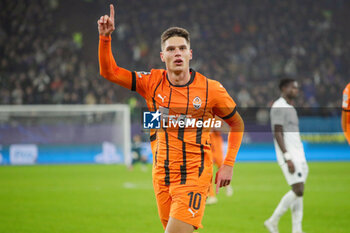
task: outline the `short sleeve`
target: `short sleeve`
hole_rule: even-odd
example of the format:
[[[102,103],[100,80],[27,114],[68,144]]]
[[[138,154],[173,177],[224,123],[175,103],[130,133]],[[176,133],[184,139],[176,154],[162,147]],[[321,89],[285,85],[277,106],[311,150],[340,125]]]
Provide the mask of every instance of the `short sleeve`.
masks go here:
[[[277,107],[272,107],[270,112],[271,124],[272,126],[277,125],[284,125],[285,108]]]
[[[236,104],[234,100],[231,97],[226,90],[219,82],[211,80],[211,82],[209,83],[211,99],[211,103],[212,109],[214,114],[218,116],[224,120],[226,120],[232,117],[236,112]]]

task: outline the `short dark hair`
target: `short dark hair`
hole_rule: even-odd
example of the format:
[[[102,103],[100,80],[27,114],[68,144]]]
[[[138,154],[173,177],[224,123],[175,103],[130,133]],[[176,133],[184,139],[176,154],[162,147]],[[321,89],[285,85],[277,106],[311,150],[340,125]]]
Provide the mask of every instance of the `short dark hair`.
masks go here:
[[[161,38],[161,46],[162,48],[165,42],[165,41],[172,37],[184,37],[188,44],[190,44],[190,34],[186,29],[179,27],[170,27],[162,33]]]
[[[282,89],[290,84],[290,83],[295,82],[296,82],[296,80],[291,78],[283,78],[285,79],[281,79],[279,83],[279,88],[282,92]]]

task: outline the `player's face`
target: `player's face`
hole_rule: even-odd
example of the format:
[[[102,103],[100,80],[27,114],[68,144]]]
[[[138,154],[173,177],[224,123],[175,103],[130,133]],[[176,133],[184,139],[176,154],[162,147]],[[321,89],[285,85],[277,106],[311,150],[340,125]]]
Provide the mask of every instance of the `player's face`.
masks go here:
[[[161,59],[166,65],[167,70],[175,72],[178,71],[184,71],[189,69],[189,62],[192,58],[192,49],[191,51],[190,46],[187,42],[185,38],[181,37],[172,37],[167,40],[164,43],[162,52],[160,53]]]
[[[297,82],[294,82],[290,83],[286,89],[287,94],[288,98],[293,99],[297,97],[299,93],[299,87]]]

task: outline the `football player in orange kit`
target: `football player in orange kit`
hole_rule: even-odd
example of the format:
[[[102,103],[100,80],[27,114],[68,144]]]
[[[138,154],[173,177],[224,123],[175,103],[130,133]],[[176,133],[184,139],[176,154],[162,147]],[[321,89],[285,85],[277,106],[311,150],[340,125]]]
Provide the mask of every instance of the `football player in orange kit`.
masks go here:
[[[111,52],[111,35],[115,28],[113,5],[110,5],[110,15],[104,15],[97,21],[100,38],[99,49],[100,74],[108,80],[140,94],[145,100],[150,111],[167,110],[168,114],[190,116],[197,121],[204,122],[208,119],[212,119],[216,115],[225,120],[231,128],[228,138],[228,147],[226,159],[216,174],[217,192],[220,188],[230,184],[233,172],[233,166],[243,137],[244,125],[243,121],[236,110],[236,105],[223,86],[218,82],[207,78],[189,67],[189,62],[192,58],[189,34],[185,29],[175,27],[167,29],[161,36],[161,47],[160,58],[165,63],[166,69],[152,69],[149,73],[129,71],[117,65]],[[204,213],[205,203],[212,177],[212,164],[210,152],[209,138],[210,126],[207,130],[203,127],[169,129],[163,126],[159,129],[151,131],[151,142],[154,159],[153,168],[153,184],[160,218],[166,233],[189,233],[198,227],[202,227],[201,222]]]
[[[344,133],[345,136],[349,144],[350,144],[350,84],[349,82],[343,92],[342,111],[342,126]]]

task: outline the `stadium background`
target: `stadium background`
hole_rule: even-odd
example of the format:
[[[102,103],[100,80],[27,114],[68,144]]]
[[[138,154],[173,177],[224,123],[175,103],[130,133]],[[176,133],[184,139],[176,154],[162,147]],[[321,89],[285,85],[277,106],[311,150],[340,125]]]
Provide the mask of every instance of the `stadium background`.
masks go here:
[[[277,87],[279,78],[290,77],[297,79],[301,87],[300,96],[297,100],[298,111],[301,116],[300,123],[307,159],[317,161],[330,161],[330,163],[311,163],[310,183],[318,179],[319,183],[315,184],[316,190],[326,190],[320,197],[328,194],[335,197],[349,195],[349,148],[341,131],[340,120],[342,91],[350,79],[350,33],[348,27],[350,4],[346,0],[296,1],[261,0],[239,1],[198,1],[174,1],[148,1],[116,1],[116,30],[113,34],[112,47],[118,64],[127,69],[139,71],[148,71],[152,68],[164,68],[159,58],[161,32],[170,26],[182,26],[191,32],[191,46],[194,52],[194,58],[191,67],[210,78],[220,81],[234,98],[243,114],[248,127],[237,161],[274,161],[275,157],[269,125],[268,112],[272,102],[280,95]],[[131,111],[131,135],[141,134],[145,142],[145,152],[151,161],[151,156],[147,147],[148,133],[141,131],[142,126],[140,110],[146,105],[140,96],[106,81],[99,75],[97,53],[98,35],[96,22],[98,17],[107,13],[109,1],[88,0],[84,1],[50,0],[17,1],[3,0],[0,4],[0,105],[75,104],[83,105],[128,103]],[[27,167],[0,167],[2,189],[0,203],[1,215],[14,225],[0,223],[0,232],[46,232],[36,225],[31,225],[24,221],[27,211],[31,211],[30,205],[23,209],[13,206],[11,197],[27,183],[46,187],[50,182],[46,180],[38,181],[34,174],[62,175],[63,179],[68,174],[85,179],[84,175],[70,171],[62,174],[60,169],[87,170],[94,169],[108,176],[116,176],[114,181],[108,180],[105,186],[112,186],[119,182],[125,186],[125,180],[130,179],[132,189],[112,190],[128,195],[139,187],[152,199],[148,183],[138,169],[132,174],[120,167],[115,168],[95,166],[91,167],[69,167],[63,166],[34,166],[35,171]],[[81,146],[79,141],[71,142],[74,146],[61,144],[28,136],[42,133],[40,129],[31,128],[30,134],[25,126],[16,124],[0,117],[0,165],[10,165],[10,144],[35,143],[39,148],[39,156],[35,162],[40,164],[73,163],[95,163],[94,156],[102,151],[102,143]],[[267,179],[276,176],[282,178],[273,185],[280,185],[282,190],[286,189],[281,173],[275,165],[260,162],[250,164],[238,163],[237,170],[249,176],[259,175],[258,171],[264,171]],[[334,211],[334,216],[306,214],[308,221],[316,223],[305,228],[310,232],[317,228],[317,221],[335,219],[349,217],[349,201],[339,204],[329,204],[330,208],[338,206]],[[346,232],[350,225],[344,220],[330,232]],[[156,214],[152,212],[154,216],[151,229],[160,229]],[[327,176],[322,171],[335,174],[343,178],[327,180]],[[321,189],[325,182],[334,182],[339,186]],[[71,130],[79,130],[79,124],[69,129],[62,129],[61,136]],[[237,190],[245,187],[237,174]],[[261,218],[267,217],[274,205],[272,203]],[[240,232],[264,232],[259,230],[245,231],[243,226],[239,226]],[[277,202],[279,196],[270,191],[269,195],[276,197],[271,203]],[[76,190],[85,189],[76,182]],[[38,125],[50,133],[51,128]],[[116,210],[113,214],[120,217],[120,211]],[[135,178],[145,180],[146,186]],[[231,232],[226,228],[218,232]],[[233,201],[222,197],[228,203]],[[68,198],[68,205],[73,204]],[[36,209],[41,210],[40,203]]]

